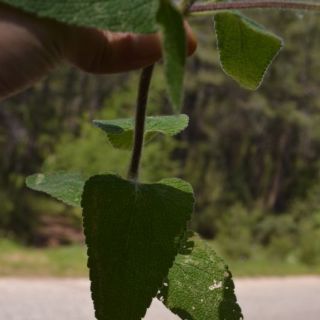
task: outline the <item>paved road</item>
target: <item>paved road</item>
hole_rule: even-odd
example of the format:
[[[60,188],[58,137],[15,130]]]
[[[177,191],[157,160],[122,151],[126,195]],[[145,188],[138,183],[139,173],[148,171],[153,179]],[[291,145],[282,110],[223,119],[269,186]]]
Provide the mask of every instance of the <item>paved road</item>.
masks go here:
[[[94,320],[92,307],[88,292],[89,286],[87,280],[73,280],[39,279],[35,280],[19,279],[0,279],[0,320]],[[236,281],[236,289],[239,301],[243,309],[246,320],[320,320],[320,277],[303,277],[291,278],[276,278],[242,279]],[[170,314],[157,300],[153,304],[144,320],[171,320],[178,319]]]
[[[289,277],[287,278],[272,278],[250,279],[243,279],[236,281],[236,292],[246,320],[320,320],[320,277],[301,277],[295,278]]]

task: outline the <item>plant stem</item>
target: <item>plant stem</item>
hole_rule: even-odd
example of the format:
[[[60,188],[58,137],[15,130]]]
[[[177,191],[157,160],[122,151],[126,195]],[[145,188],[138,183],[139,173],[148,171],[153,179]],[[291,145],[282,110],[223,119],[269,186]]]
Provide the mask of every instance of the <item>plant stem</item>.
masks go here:
[[[320,11],[320,4],[313,2],[305,2],[282,0],[248,0],[243,0],[245,1],[229,2],[206,3],[200,4],[202,3],[192,5],[189,9],[189,14],[196,13],[201,13],[213,11],[231,10],[256,9],[277,9],[297,10],[312,11]]]
[[[150,85],[154,67],[154,64],[143,69],[140,78],[139,88],[136,109],[135,121],[134,138],[134,143],[130,165],[128,173],[128,178],[137,182],[139,174],[139,169],[144,140],[145,122],[147,105],[149,90]]]
[[[189,10],[192,6],[197,0],[181,0],[181,2],[180,6],[182,14],[185,15],[189,12]]]

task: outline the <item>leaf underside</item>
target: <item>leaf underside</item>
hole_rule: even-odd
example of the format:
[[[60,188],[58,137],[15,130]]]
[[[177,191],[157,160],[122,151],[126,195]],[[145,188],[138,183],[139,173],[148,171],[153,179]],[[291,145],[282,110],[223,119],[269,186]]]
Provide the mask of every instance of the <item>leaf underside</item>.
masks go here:
[[[86,179],[82,174],[76,173],[56,172],[58,173],[44,174],[36,174],[29,176],[26,180],[26,184],[29,188],[39,192],[43,192],[71,206],[80,207],[81,197]]]
[[[184,230],[193,210],[194,199],[190,184],[178,179],[167,179],[154,184],[137,184],[123,179],[114,175],[101,175],[90,178],[85,185],[82,201],[84,221],[84,228],[88,250],[88,265],[90,269],[91,288],[97,320],[137,320],[142,318],[161,285],[169,270],[177,253],[179,244],[178,238]]]
[[[127,119],[105,120],[94,120],[94,125],[98,127],[104,131],[107,135],[109,140],[114,147],[120,149],[125,149],[127,150],[132,148],[133,142],[134,118],[129,118]],[[145,127],[145,143],[147,143],[151,140],[158,134],[163,134],[171,136],[176,135],[187,127],[189,120],[187,115],[181,114],[183,115],[171,116],[163,116],[147,117]]]
[[[161,290],[160,299],[164,302],[166,306],[183,319],[194,320],[238,320],[243,319],[243,317],[234,292],[234,285],[231,273],[222,259],[217,256],[213,249],[207,246],[204,241],[196,237],[192,252],[178,255],[165,283]]]
[[[84,1],[80,0],[3,0],[1,1],[29,12],[34,13],[41,17],[45,17],[52,18],[58,21],[81,26],[92,27],[102,29],[107,29],[111,31],[127,32],[146,33],[154,32],[156,29],[156,16],[159,5],[159,0],[88,0]]]
[[[222,66],[225,72],[245,88],[253,90],[258,89],[269,66],[280,50],[282,46],[282,40],[275,35],[267,31],[262,27],[251,20],[238,13],[219,13],[215,15],[215,28],[217,36],[219,53]]]
[[[167,0],[161,0],[159,11],[157,17],[158,23],[160,24],[163,34],[164,66],[167,85],[170,98],[175,110],[178,111],[181,107],[183,94],[183,84],[186,60],[187,47],[187,43],[183,20],[182,16],[178,9]]]

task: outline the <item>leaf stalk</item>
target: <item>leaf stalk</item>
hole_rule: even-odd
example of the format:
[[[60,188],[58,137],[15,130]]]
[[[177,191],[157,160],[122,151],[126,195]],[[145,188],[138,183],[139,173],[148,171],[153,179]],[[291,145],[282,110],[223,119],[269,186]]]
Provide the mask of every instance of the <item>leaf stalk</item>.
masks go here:
[[[154,65],[150,65],[142,70],[140,78],[136,109],[135,122],[134,137],[134,141],[132,154],[128,174],[128,179],[136,181],[138,180],[141,157],[143,147],[145,127],[146,112],[149,92],[150,85],[154,69]]]
[[[197,0],[181,0],[180,9],[183,15],[187,15],[189,11],[192,6]]]
[[[257,9],[282,9],[291,10],[314,11],[320,11],[320,4],[313,2],[309,2],[281,0],[250,0],[246,1],[229,2],[201,3],[197,3],[192,5],[189,9],[188,13],[191,14],[210,12],[228,10],[234,10]]]

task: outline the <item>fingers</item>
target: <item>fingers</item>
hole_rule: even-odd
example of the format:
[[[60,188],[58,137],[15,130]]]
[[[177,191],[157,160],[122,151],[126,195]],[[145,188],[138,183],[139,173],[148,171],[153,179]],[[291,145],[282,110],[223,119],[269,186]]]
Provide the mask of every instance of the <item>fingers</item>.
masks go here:
[[[161,55],[161,46],[157,35],[137,35],[126,33],[111,33],[107,31],[100,31],[92,29],[73,28],[66,39],[65,55],[68,61],[87,72],[96,73],[114,73],[127,71],[139,68],[152,63],[160,59]]]
[[[73,27],[69,29],[65,39],[65,56],[69,62],[88,72],[95,73],[115,73],[128,71],[144,67],[156,62],[161,58],[162,52],[160,36],[157,34],[145,35],[141,35],[126,33],[113,33],[105,31],[100,31],[92,29],[80,28]],[[188,54],[191,55],[196,49],[197,44],[193,33],[189,25],[185,24],[188,42]]]
[[[123,72],[141,68],[154,63],[160,59],[162,55],[161,39],[158,34],[141,35],[126,33],[114,33],[87,28],[75,27],[56,22],[52,20],[39,18],[4,4],[0,3],[0,100],[20,91],[28,87],[43,77],[64,60],[87,72],[100,74]],[[192,54],[196,48],[196,40],[189,25],[185,22],[185,26],[188,42],[188,55]]]
[[[60,33],[59,24],[54,23],[46,19],[38,19],[30,15],[6,5],[0,4],[0,100],[21,91],[40,79],[61,62],[62,58],[61,54],[59,50],[60,45],[56,34]]]
[[[189,24],[186,22],[185,21],[185,26],[187,38],[187,50],[188,56],[189,56],[193,55],[197,48],[197,40],[195,35]]]

